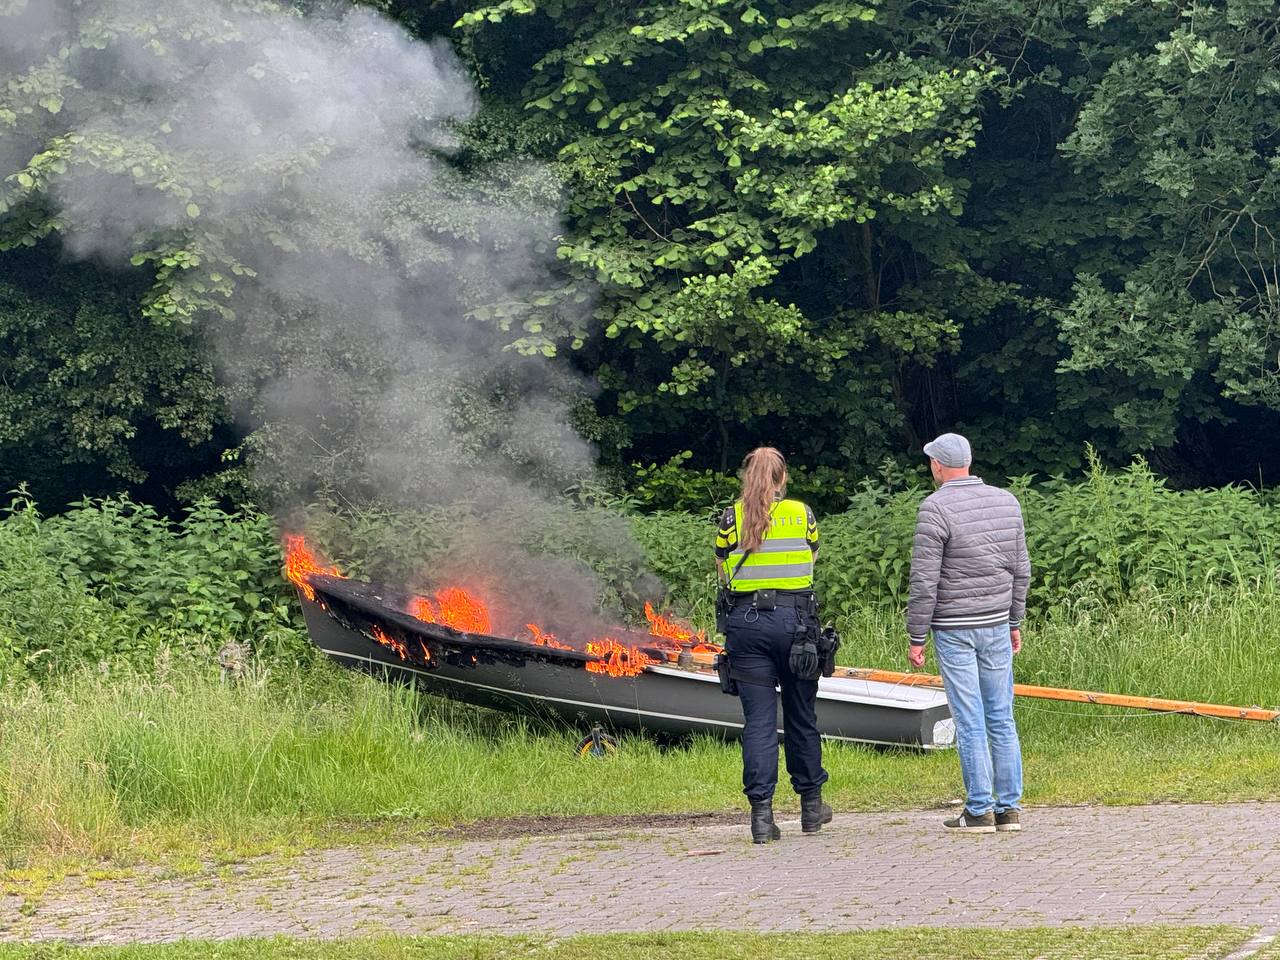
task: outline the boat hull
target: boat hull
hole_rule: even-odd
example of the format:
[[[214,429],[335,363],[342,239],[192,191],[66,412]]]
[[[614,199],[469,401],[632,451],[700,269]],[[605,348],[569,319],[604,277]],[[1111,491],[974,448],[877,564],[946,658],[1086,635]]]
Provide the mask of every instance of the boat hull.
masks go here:
[[[585,670],[581,661],[546,659],[537,656],[442,660],[431,666],[407,661],[354,627],[337,619],[320,603],[300,597],[309,633],[317,647],[340,664],[385,678],[412,682],[431,693],[493,709],[564,720],[577,725],[601,724],[613,729],[676,736],[703,733],[729,739],[741,736],[742,716],[739,699],[722,694],[716,674],[664,665],[652,666],[634,677],[617,677]],[[950,745],[955,735],[944,695],[940,691],[835,677],[820,680],[817,716],[823,736],[829,739],[930,749]]]

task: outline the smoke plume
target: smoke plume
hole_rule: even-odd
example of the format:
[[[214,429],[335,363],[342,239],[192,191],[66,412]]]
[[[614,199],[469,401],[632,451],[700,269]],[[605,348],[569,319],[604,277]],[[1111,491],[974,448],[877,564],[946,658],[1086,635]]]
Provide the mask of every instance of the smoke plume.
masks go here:
[[[0,178],[27,167],[29,194],[10,201],[49,206],[67,254],[119,266],[150,265],[159,281],[148,307],[157,322],[197,322],[216,357],[236,415],[252,434],[247,449],[259,486],[280,511],[323,495],[353,507],[433,508],[445,519],[433,575],[484,578],[499,569],[506,587],[528,587],[556,577],[555,604],[567,616],[584,616],[600,589],[580,559],[557,555],[554,537],[520,535],[520,517],[536,516],[546,529],[577,522],[553,494],[590,478],[594,453],[572,428],[570,410],[586,387],[547,357],[556,325],[581,324],[583,305],[554,274],[561,193],[550,169],[520,158],[481,163],[461,148],[458,129],[479,107],[473,85],[445,42],[418,42],[392,21],[363,8],[307,17],[265,0],[0,0],[0,74],[44,79],[57,96],[3,134]],[[641,556],[620,519],[577,556],[595,552],[596,568],[635,572]],[[34,158],[43,151],[59,163],[37,168]]]

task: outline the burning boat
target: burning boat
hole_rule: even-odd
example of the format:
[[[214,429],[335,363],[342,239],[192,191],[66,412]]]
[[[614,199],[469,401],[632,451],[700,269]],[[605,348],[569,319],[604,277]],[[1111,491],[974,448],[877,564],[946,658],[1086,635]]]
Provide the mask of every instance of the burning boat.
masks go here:
[[[650,631],[621,630],[577,644],[566,643],[532,623],[525,624],[520,636],[498,636],[487,603],[461,587],[446,587],[429,596],[400,593],[342,576],[336,568],[319,564],[299,536],[286,542],[286,573],[297,587],[309,635],[320,650],[343,666],[418,684],[428,692],[493,709],[560,718],[573,723],[667,735],[705,733],[733,739],[742,733],[742,714],[737,698],[723,695],[711,659],[720,649],[690,628],[647,608]],[[820,680],[817,713],[822,735],[829,739],[930,749],[952,745],[954,729],[944,695],[938,690],[855,678],[838,669],[836,676]]]

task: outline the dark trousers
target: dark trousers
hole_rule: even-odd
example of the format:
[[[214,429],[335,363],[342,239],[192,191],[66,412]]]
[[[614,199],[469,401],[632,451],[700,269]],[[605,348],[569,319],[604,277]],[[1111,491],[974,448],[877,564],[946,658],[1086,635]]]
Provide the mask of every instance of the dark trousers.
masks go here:
[[[771,611],[757,611],[743,604],[732,610],[725,633],[732,677],[737,680],[745,719],[742,739],[744,792],[751,803],[772,799],[777,783],[778,759],[778,687],[781,691],[786,765],[794,791],[802,796],[819,788],[829,778],[821,763],[821,742],[816,719],[817,680],[798,680],[791,673],[787,662],[800,617],[794,607],[780,607]]]

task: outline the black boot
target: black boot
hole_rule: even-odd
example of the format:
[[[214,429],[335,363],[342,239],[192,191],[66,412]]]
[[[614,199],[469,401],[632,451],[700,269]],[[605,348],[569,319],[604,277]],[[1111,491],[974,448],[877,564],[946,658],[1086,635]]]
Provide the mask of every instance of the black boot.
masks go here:
[[[832,808],[826,803],[822,801],[821,790],[819,789],[801,797],[801,828],[803,833],[810,834],[819,832],[823,824],[831,822],[833,815]]]
[[[774,821],[771,800],[751,803],[751,831],[753,842],[757,844],[761,844],[780,839],[781,833]]]

